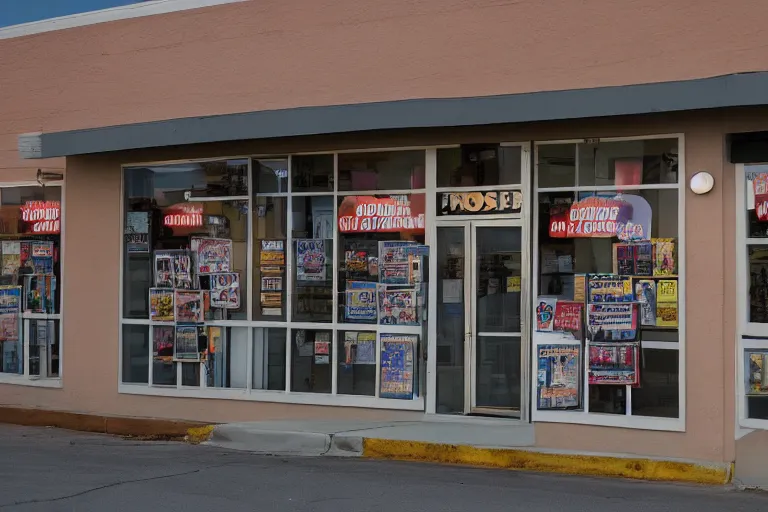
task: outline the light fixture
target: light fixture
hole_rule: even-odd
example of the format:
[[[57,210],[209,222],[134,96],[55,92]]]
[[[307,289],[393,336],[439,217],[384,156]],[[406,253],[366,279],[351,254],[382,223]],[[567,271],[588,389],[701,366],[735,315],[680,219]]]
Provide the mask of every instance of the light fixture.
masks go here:
[[[38,169],[37,174],[37,181],[40,185],[44,187],[46,183],[58,181],[63,181],[63,174],[61,173],[44,172],[42,169]]]
[[[698,195],[702,195],[711,191],[714,186],[714,179],[712,175],[704,170],[693,175],[690,180],[690,188],[692,192]]]

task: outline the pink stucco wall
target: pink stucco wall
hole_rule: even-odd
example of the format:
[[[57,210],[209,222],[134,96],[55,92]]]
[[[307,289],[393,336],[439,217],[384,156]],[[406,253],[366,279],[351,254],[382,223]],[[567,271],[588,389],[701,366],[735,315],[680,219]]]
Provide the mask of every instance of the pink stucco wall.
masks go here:
[[[665,0],[534,0],[482,2],[475,0],[257,0],[114,22],[0,41],[0,178],[12,177],[37,164],[20,161],[15,151],[18,132],[55,131],[181,117],[313,105],[340,104],[427,97],[460,97],[689,79],[737,72],[768,70],[768,56],[761,44],[768,4],[761,0],[683,0],[672,2]]]

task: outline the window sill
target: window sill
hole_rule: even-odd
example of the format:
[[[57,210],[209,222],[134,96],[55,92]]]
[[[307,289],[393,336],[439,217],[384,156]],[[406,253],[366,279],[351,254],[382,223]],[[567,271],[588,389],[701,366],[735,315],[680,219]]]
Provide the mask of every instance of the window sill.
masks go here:
[[[7,384],[32,387],[55,388],[63,388],[61,378],[37,378],[16,374],[0,373],[0,384]]]
[[[768,419],[740,418],[739,422],[739,426],[743,428],[761,430],[768,430]]]
[[[532,423],[558,423],[579,424],[645,430],[680,432],[685,432],[685,421],[681,418],[669,418],[617,415],[597,413],[586,413],[578,411],[533,411]]]
[[[382,409],[416,411],[424,411],[424,401],[423,396],[413,400],[398,400],[361,396],[287,392],[281,391],[209,388],[171,388],[151,387],[140,384],[119,384],[118,392],[122,394],[210,399],[226,399],[248,401],[297,404]]]

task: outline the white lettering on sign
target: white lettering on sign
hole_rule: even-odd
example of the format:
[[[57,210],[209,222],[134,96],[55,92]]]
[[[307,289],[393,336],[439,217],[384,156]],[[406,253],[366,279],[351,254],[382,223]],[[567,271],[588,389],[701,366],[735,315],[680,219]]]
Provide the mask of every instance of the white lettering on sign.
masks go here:
[[[27,227],[26,232],[41,234],[58,234],[61,230],[60,213],[60,201],[27,201],[21,208],[21,214],[22,220]]]

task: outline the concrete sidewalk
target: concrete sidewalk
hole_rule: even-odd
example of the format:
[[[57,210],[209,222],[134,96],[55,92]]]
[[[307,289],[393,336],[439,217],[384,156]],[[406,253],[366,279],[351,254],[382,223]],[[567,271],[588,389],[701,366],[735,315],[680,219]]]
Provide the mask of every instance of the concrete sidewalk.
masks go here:
[[[270,421],[226,424],[212,426],[205,444],[228,449],[276,455],[356,457],[470,465],[503,469],[524,470],[565,474],[629,478],[645,480],[686,482],[716,485],[730,483],[732,475],[731,464],[646,457],[630,454],[583,453],[572,451],[558,451],[535,447],[534,425],[512,420],[458,418],[437,420],[370,422],[296,421]]]
[[[207,444],[229,449],[249,451],[259,453],[307,456],[364,456],[364,440],[369,439],[432,443],[444,445],[467,445],[488,448],[509,448],[529,447],[534,445],[533,425],[513,420],[443,421],[425,421],[348,422],[316,421],[274,421],[235,423],[215,426]]]

